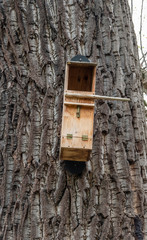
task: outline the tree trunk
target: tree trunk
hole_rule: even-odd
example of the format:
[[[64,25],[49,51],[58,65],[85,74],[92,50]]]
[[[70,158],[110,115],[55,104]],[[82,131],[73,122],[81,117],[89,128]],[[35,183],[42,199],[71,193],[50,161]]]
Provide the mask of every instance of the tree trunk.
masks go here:
[[[144,108],[142,93],[142,82],[138,57],[137,45],[127,0],[43,0],[6,0],[0,0],[0,96],[1,100],[0,105],[0,198],[1,205],[0,212],[0,239],[5,240],[64,240],[91,240],[95,239],[106,240],[119,240],[147,239],[147,166],[146,155],[147,151]],[[100,100],[96,100],[95,109],[94,134],[94,141],[92,155],[81,174],[72,174],[66,163],[59,160],[59,153],[65,66],[66,62],[77,54],[81,54],[98,63],[96,77],[96,94],[109,96],[130,97],[130,102],[120,102]]]

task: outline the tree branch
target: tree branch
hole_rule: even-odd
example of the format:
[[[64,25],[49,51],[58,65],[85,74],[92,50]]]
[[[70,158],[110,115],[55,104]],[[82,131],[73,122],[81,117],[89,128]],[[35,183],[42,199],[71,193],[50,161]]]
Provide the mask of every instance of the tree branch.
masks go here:
[[[133,0],[131,0],[131,14],[133,17]]]
[[[147,68],[147,63],[145,57],[145,55],[143,51],[142,40],[142,24],[143,14],[143,10],[144,0],[142,0],[141,8],[140,21],[140,33],[139,31],[140,39],[140,45],[142,57],[143,58],[142,65],[144,63]]]

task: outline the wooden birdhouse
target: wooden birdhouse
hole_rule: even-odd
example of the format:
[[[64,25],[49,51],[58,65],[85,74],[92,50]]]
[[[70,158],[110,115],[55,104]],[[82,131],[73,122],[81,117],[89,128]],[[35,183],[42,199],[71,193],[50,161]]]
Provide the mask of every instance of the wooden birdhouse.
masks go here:
[[[63,111],[62,120],[61,141],[60,150],[60,160],[83,161],[88,161],[92,148],[93,140],[93,133],[94,111],[94,99],[88,97],[95,94],[95,89],[96,67],[97,63],[90,62],[86,57],[79,55],[75,56],[70,62],[67,62],[66,67],[65,79],[64,92]]]

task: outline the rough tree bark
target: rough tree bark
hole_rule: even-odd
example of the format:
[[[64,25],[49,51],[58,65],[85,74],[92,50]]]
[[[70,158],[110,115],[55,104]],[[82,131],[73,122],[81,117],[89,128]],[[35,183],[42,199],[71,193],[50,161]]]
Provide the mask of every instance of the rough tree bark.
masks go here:
[[[142,96],[142,82],[138,57],[136,39],[127,0],[20,0],[0,0],[0,100],[0,209],[0,239],[6,240],[30,240],[49,239],[62,240],[95,239],[106,240],[110,239],[119,240],[147,239],[147,180],[146,141],[144,108]],[[59,151],[65,66],[65,62],[77,54],[81,54],[98,63],[96,81],[96,94],[102,94],[112,96],[131,97],[131,103],[104,101],[96,101],[94,129],[94,142],[92,156],[81,175],[74,175],[67,171],[59,158]]]

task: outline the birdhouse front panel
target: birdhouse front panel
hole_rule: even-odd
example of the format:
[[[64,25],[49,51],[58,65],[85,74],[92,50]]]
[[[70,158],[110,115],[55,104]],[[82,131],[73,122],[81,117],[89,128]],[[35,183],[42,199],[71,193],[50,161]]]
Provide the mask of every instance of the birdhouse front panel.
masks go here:
[[[95,80],[96,64],[93,63],[69,62],[66,67],[65,87],[64,96],[63,108],[62,125],[61,137],[60,158],[61,160],[84,161],[88,160],[92,149],[93,137],[93,131],[94,109],[94,100],[88,99],[88,95],[95,94]],[[82,93],[86,94],[86,98],[80,97],[81,92]],[[79,97],[74,97],[75,92],[79,94]],[[68,94],[72,94],[69,96]]]
[[[63,120],[64,123],[62,129],[61,147],[64,148],[64,152],[63,150],[60,158],[65,160],[65,156],[65,154],[67,148],[69,153],[69,148],[79,149],[80,150],[81,148],[81,155],[79,155],[79,159],[76,160],[79,161],[84,161],[83,158],[82,153],[83,155],[83,150],[87,150],[85,149],[91,150],[92,148],[93,128],[93,108],[82,107],[78,108],[77,106],[68,105],[70,106],[65,106]],[[73,159],[72,155],[71,157],[70,155],[70,159]],[[66,159],[66,160],[70,160],[68,155],[68,159]]]

